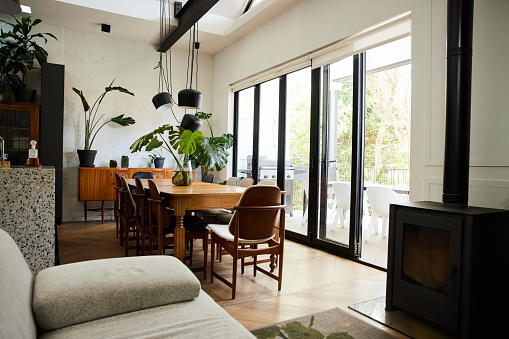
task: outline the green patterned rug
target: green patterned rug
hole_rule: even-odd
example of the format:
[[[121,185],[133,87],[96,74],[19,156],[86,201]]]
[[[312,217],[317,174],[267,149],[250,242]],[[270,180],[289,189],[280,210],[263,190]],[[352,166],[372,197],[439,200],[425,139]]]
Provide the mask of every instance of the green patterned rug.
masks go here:
[[[330,310],[289,320],[284,321],[267,326],[251,330],[251,333],[260,339],[294,339],[307,338],[312,339],[316,338],[335,339],[349,339],[356,338],[383,339],[388,338],[392,339],[397,338],[392,335],[377,328],[338,308],[335,308]]]

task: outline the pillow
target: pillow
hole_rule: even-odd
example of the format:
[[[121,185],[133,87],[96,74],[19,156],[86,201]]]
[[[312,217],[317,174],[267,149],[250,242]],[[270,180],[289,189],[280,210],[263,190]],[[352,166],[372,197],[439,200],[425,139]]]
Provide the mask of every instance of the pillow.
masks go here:
[[[199,295],[201,287],[199,281],[191,271],[180,261],[174,257],[164,256],[144,256],[138,257],[118,258],[88,261],[48,268],[41,271],[35,277],[33,296],[33,311],[37,322],[42,329],[51,330],[106,317],[158,306],[194,299]]]

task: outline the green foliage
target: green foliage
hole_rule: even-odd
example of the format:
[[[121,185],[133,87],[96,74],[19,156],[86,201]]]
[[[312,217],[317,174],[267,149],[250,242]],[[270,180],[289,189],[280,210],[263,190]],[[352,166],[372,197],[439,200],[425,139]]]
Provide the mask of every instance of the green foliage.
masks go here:
[[[73,87],[73,91],[80,97],[84,111],[85,123],[85,129],[84,150],[90,150],[97,133],[108,123],[112,122],[124,127],[134,124],[135,120],[130,117],[124,117],[124,113],[101,123],[100,122],[104,115],[97,116],[98,109],[106,94],[113,91],[116,91],[134,96],[133,93],[122,87],[112,87],[114,80],[106,87],[104,92],[97,98],[92,107],[90,107],[82,91]]]
[[[157,128],[153,131],[146,134],[134,141],[130,148],[132,153],[143,151],[150,151],[161,148],[169,152],[173,157],[179,169],[183,171],[188,161],[190,161],[193,154],[196,150],[197,146],[203,139],[203,135],[201,131],[192,132],[181,127],[177,127],[167,124]]]
[[[34,67],[34,59],[40,64],[47,61],[48,54],[46,50],[37,44],[36,39],[43,39],[46,44],[48,36],[56,40],[58,39],[51,33],[37,33],[31,34],[32,28],[40,23],[41,19],[36,19],[32,21],[30,17],[22,17],[18,20],[17,18],[11,15],[16,23],[10,23],[1,19],[2,24],[0,30],[0,94],[2,94],[4,102],[8,105],[14,98],[13,93],[16,89],[26,87],[26,81],[18,74],[26,75],[26,72]],[[5,31],[3,29],[5,25],[11,26],[11,30]]]

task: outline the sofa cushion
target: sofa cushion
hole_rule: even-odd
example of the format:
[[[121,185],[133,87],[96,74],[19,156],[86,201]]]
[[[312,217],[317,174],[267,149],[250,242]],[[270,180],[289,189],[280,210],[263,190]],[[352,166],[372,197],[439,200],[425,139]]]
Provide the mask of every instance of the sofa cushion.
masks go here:
[[[53,331],[43,333],[39,339],[61,339],[102,338],[170,338],[174,339],[181,338],[213,338],[230,339],[255,338],[251,333],[224,310],[202,290],[198,297],[190,301],[181,302],[124,314],[80,324]]]
[[[33,317],[31,305],[32,298],[33,276],[26,262],[17,245],[7,232],[0,230],[0,338],[35,338],[37,333],[36,323]]]
[[[33,301],[33,309],[38,325],[45,330],[51,330],[93,320],[148,308],[192,299],[198,296],[200,291],[200,283],[191,271],[180,261],[174,257],[164,256],[145,256],[96,260],[51,267],[40,271],[35,277]]]

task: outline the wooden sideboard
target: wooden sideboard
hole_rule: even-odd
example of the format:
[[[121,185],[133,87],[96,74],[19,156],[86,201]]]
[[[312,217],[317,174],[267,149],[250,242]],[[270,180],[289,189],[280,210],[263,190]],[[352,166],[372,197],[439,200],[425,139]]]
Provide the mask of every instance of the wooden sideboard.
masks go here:
[[[160,179],[171,179],[173,174],[173,169],[145,168],[121,168],[99,167],[79,167],[79,176],[78,201],[84,201],[84,211],[85,221],[87,221],[87,211],[100,211],[102,215],[102,221],[104,224],[104,212],[113,209],[104,207],[104,201],[115,201],[115,173],[126,178],[132,178],[134,173],[139,172],[149,172],[154,174],[155,178]],[[87,201],[101,201],[101,208],[87,208]]]

